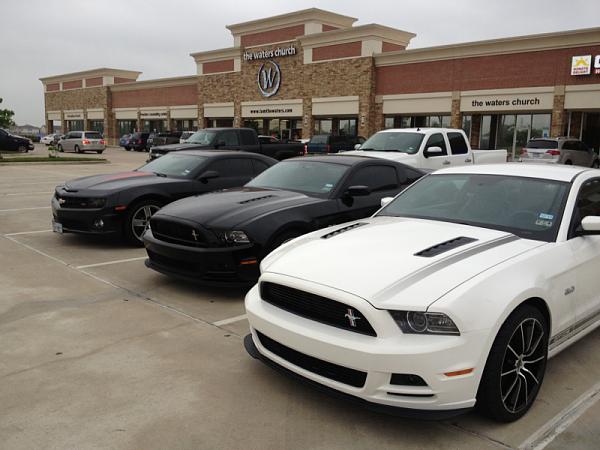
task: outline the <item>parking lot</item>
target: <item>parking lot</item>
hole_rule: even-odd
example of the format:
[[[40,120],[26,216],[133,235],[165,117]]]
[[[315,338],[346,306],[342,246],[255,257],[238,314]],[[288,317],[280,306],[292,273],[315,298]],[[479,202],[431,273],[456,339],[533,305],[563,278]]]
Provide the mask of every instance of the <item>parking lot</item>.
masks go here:
[[[489,422],[473,413],[445,422],[414,421],[369,412],[326,395],[285,377],[247,356],[241,342],[249,327],[244,315],[244,289],[209,289],[170,279],[144,267],[145,250],[109,240],[51,233],[50,199],[55,185],[72,178],[99,173],[129,170],[142,164],[147,155],[110,147],[105,153],[111,164],[35,165],[0,166],[0,422],[0,449],[60,448],[345,449],[429,448],[458,449],[516,448],[597,449],[600,432],[600,329],[594,332],[549,362],[543,388],[530,413],[518,422],[506,425]]]

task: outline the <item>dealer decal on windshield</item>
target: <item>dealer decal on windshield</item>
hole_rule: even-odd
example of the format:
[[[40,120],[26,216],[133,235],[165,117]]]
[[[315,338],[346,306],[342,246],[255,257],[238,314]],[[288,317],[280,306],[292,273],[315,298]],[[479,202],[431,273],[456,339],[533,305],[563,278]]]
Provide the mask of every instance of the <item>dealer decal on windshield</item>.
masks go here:
[[[553,224],[554,214],[540,213],[537,220],[536,219],[535,225],[544,227],[548,228],[552,227]]]

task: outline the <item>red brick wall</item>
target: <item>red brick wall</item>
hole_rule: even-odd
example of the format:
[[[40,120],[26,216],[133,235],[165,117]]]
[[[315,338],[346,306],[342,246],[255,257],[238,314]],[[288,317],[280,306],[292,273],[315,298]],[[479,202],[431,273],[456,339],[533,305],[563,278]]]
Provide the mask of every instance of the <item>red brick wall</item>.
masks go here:
[[[101,86],[102,86],[103,82],[103,78],[101,77],[97,77],[93,78],[89,78],[85,80],[86,82],[86,87]]]
[[[81,88],[82,86],[82,80],[77,80],[73,81],[63,82],[63,89],[72,89]]]
[[[337,27],[325,24],[323,24],[322,27],[322,31],[324,32],[338,30],[339,28]]]
[[[203,70],[202,68],[204,74],[216,73],[225,72],[232,72],[234,69],[234,59],[229,60],[209,62],[203,63]]]
[[[401,45],[386,42],[382,42],[382,52],[390,52],[394,51],[403,50],[405,47]]]
[[[120,77],[114,77],[114,83],[116,84],[125,83],[134,82],[137,80],[133,79],[129,79]]]
[[[58,83],[51,83],[53,84],[48,84],[46,85],[46,89],[48,92],[53,91],[59,91],[60,88],[60,84]]]
[[[356,42],[330,45],[321,47],[313,48],[312,55],[313,61],[336,59],[348,57],[359,57],[361,53],[362,42],[358,41]]]
[[[180,86],[157,88],[139,89],[128,91],[116,91],[112,92],[112,108],[137,107],[164,106],[193,105],[197,103],[197,85],[185,85]]]
[[[576,48],[542,51],[457,59],[379,67],[376,72],[376,91],[378,95],[408,93],[422,93],[426,92],[509,88],[600,83],[600,75],[578,76],[570,76],[571,56],[600,54],[600,46]]]
[[[288,27],[270,31],[262,32],[241,36],[241,45],[245,47],[265,44],[272,43],[294,39],[305,34],[305,29],[304,25],[298,25],[296,26]]]

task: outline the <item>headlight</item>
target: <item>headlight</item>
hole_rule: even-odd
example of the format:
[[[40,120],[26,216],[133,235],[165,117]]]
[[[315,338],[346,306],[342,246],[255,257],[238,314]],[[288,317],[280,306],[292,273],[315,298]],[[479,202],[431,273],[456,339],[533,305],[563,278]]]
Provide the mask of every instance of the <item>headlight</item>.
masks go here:
[[[430,334],[453,335],[460,335],[460,332],[454,322],[446,315],[442,313],[436,313],[409,311],[389,311],[391,315],[403,333],[412,334]]]
[[[91,198],[86,201],[87,207],[92,208],[100,208],[104,207],[106,203],[106,199],[104,198]]]
[[[222,233],[223,240],[228,243],[233,244],[243,244],[250,243],[249,239],[245,232],[241,231],[233,230],[235,231],[226,231]]]

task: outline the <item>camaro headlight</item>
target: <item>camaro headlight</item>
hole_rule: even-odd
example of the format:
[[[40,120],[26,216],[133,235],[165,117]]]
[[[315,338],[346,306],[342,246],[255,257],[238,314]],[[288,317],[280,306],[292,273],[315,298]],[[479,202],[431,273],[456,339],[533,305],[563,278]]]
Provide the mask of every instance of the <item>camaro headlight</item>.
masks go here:
[[[105,206],[106,204],[106,198],[90,198],[85,202],[88,208],[101,208]]]
[[[391,315],[403,333],[414,334],[428,334],[451,335],[460,335],[460,332],[454,322],[446,315],[441,313],[410,311],[389,311]]]
[[[249,239],[245,232],[237,230],[231,231],[226,231],[221,234],[225,242],[233,244],[243,244],[250,243]]]

